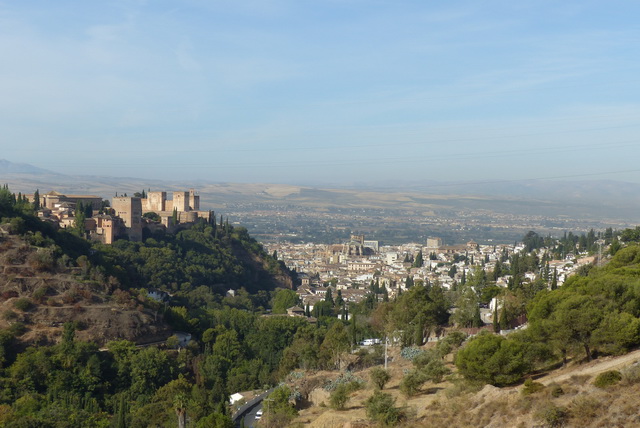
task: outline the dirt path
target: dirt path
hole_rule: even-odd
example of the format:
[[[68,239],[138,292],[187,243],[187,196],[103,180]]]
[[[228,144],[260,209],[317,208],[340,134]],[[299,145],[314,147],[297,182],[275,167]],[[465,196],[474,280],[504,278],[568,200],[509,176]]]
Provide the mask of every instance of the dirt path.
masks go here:
[[[553,382],[559,382],[564,381],[575,375],[586,375],[593,376],[609,370],[618,369],[630,365],[635,362],[640,361],[640,350],[637,350],[630,353],[616,357],[607,357],[595,360],[581,366],[574,366],[557,371],[539,379],[537,381],[547,385]]]

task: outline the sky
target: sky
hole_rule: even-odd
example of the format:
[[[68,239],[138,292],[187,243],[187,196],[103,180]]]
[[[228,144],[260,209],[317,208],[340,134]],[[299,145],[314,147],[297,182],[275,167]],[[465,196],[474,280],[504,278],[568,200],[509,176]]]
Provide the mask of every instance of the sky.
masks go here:
[[[637,1],[541,0],[470,1],[338,0],[200,0],[0,1],[0,158],[66,173],[181,180],[307,184],[373,184],[419,182],[555,179],[584,180],[603,179],[640,182],[640,5]]]

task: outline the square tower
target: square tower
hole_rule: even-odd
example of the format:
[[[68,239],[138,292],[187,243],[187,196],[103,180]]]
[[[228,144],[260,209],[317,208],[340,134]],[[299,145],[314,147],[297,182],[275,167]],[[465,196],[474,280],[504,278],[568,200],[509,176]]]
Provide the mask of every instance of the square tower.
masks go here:
[[[189,192],[180,191],[182,192],[173,192],[173,209],[175,209],[179,212],[189,211]]]
[[[190,189],[189,192],[189,206],[190,210],[197,211],[199,211],[200,207],[200,196],[195,194],[195,193],[194,189]]]
[[[167,193],[164,191],[156,191],[152,192],[149,192],[147,198],[147,210],[155,212],[161,212],[166,210],[166,205]]]
[[[142,213],[142,207],[141,198],[137,197],[114,197],[112,201],[112,207],[115,211],[116,215],[122,219],[125,225],[130,240],[135,241],[140,241],[142,238],[142,225],[141,221]]]

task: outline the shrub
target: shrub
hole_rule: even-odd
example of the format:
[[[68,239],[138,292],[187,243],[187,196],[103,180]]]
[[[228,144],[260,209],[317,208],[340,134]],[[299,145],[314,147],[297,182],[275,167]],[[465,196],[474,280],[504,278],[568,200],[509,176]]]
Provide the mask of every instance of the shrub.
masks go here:
[[[550,393],[552,397],[556,398],[564,394],[564,392],[563,388],[559,385],[555,383],[553,383],[549,385]]]
[[[77,301],[78,297],[78,296],[75,290],[67,290],[62,297],[63,302],[68,305],[73,304]]]
[[[42,302],[43,299],[46,295],[48,291],[48,287],[46,286],[42,286],[35,290],[32,296],[35,301],[38,302]]]
[[[341,384],[331,394],[329,399],[330,405],[333,409],[340,410],[344,410],[346,403],[349,398],[349,388],[347,384]]]
[[[177,335],[171,335],[166,341],[166,347],[170,349],[174,349],[178,348],[179,344],[179,339]]]
[[[621,370],[622,382],[627,385],[631,385],[640,382],[640,363],[636,363],[632,365],[625,368]]]
[[[572,415],[574,415],[584,421],[592,420],[600,415],[600,410],[602,406],[602,402],[593,397],[587,396],[580,396],[573,399],[570,406],[571,411]]]
[[[291,389],[285,385],[278,386],[268,397],[268,400],[265,400],[264,409],[265,413],[269,414],[269,420],[275,424],[275,426],[285,425],[297,415],[297,411],[290,403],[290,397],[292,393]]]
[[[15,322],[8,329],[11,334],[16,337],[20,336],[26,332],[26,327],[23,323],[19,322]]]
[[[428,351],[418,356],[414,361],[414,365],[425,375],[425,380],[429,380],[435,383],[441,382],[444,376],[449,374],[451,372],[445,365],[441,358],[440,353],[432,351]]]
[[[425,375],[421,371],[417,370],[412,370],[404,376],[400,384],[400,391],[407,396],[413,396],[417,394],[424,383],[427,380]]]
[[[26,228],[24,219],[23,219],[19,217],[13,217],[9,222],[9,226],[8,230],[10,234],[22,234],[24,233]]]
[[[467,394],[471,393],[475,393],[481,390],[485,386],[484,382],[473,381],[463,378],[455,378],[451,380],[453,384],[445,390],[445,394],[449,399],[461,396]]]
[[[605,388],[616,384],[620,382],[622,378],[622,374],[616,370],[607,371],[602,373],[598,375],[593,383],[595,387],[601,388]]]
[[[22,311],[26,311],[30,309],[32,307],[32,303],[30,299],[24,297],[18,299],[13,302],[13,306],[17,309]]]
[[[530,395],[534,393],[538,392],[545,388],[546,387],[542,384],[537,382],[535,382],[531,379],[529,378],[525,380],[523,389],[522,390],[522,394],[525,395]]]
[[[375,367],[377,368],[372,369],[370,373],[370,378],[372,383],[376,389],[381,390],[384,388],[385,384],[389,381],[391,376],[388,371],[380,367]]]
[[[53,253],[50,249],[39,249],[39,250],[29,255],[28,260],[30,266],[39,271],[50,271],[54,269],[56,265],[56,260]]]
[[[564,425],[569,415],[567,409],[563,407],[559,407],[551,404],[549,404],[538,411],[535,415],[536,419],[542,420],[545,424],[547,426],[551,428],[560,427]]]
[[[465,333],[457,330],[451,332],[441,340],[438,342],[437,349],[440,354],[446,355],[452,351],[450,350],[460,347],[462,344],[469,336]]]
[[[18,315],[14,312],[12,310],[8,309],[3,312],[3,319],[10,321],[17,319]]]
[[[373,395],[365,402],[367,417],[384,425],[395,425],[405,419],[406,415],[402,409],[395,407],[395,399],[389,394],[378,391],[375,391]]]

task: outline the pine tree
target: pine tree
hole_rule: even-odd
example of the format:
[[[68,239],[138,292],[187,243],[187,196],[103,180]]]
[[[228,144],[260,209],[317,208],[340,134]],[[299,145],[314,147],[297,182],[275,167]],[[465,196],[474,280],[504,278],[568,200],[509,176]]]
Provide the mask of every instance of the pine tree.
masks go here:
[[[498,315],[497,300],[494,308],[493,319],[493,329],[495,333],[498,333],[500,331],[500,327],[499,322]]]
[[[550,290],[556,290],[557,288],[558,283],[557,272],[557,268],[554,268],[554,270],[550,288],[552,289]]]

